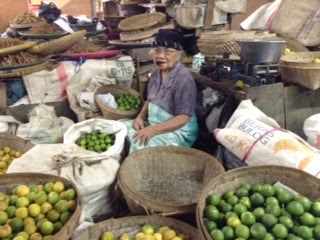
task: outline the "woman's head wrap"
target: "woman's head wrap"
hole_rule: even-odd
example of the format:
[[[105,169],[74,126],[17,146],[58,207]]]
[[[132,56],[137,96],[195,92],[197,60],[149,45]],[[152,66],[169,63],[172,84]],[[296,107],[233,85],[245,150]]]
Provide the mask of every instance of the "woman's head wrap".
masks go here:
[[[160,29],[157,34],[155,39],[152,43],[152,47],[162,47],[173,48],[177,50],[183,50],[182,43],[183,45],[184,38],[183,34],[179,31],[174,29]]]

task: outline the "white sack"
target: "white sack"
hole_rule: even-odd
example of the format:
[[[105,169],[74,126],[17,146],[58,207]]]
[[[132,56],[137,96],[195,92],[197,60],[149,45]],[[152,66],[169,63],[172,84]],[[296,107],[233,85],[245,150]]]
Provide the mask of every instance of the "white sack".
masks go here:
[[[88,221],[92,216],[104,214],[112,214],[114,202],[114,187],[118,170],[120,166],[117,160],[104,156],[98,156],[93,152],[87,151],[74,144],[70,145],[62,144],[39,144],[13,162],[9,167],[7,173],[34,172],[51,174],[63,177],[73,182],[77,187],[81,195],[83,202],[83,210],[82,219]]]
[[[105,132],[109,134],[115,134],[115,140],[114,145],[110,147],[107,151],[100,153],[93,152],[88,150],[84,150],[99,157],[110,157],[119,160],[121,159],[121,153],[124,147],[125,139],[127,133],[127,129],[125,124],[121,122],[113,120],[99,119],[91,119],[89,120],[83,121],[79,123],[75,124],[68,129],[64,135],[64,140],[62,141],[66,144],[74,144],[79,137],[84,133],[89,133],[95,130],[100,130],[101,132]]]
[[[315,176],[320,177],[320,156],[319,151],[312,147],[297,135],[287,130],[280,128],[278,124],[271,118],[268,117],[264,114],[252,104],[251,100],[246,100],[241,102],[241,103],[228,122],[225,129],[216,129],[214,132],[216,139],[239,158],[250,166],[261,165],[278,165],[291,167],[303,170]]]
[[[28,115],[29,122],[25,124],[20,125],[17,130],[16,135],[22,138],[30,141],[35,144],[44,143],[61,143],[63,139],[63,135],[67,130],[71,126],[75,123],[73,121],[65,117],[57,117],[53,106],[49,106],[44,104],[41,104],[32,109]]]
[[[307,137],[307,141],[310,145],[319,149],[320,149],[320,114],[315,114],[306,119],[304,123],[303,128],[304,132]]]
[[[242,22],[240,24],[241,28],[245,30],[268,30],[270,26],[272,20],[279,8],[281,4],[282,0],[276,0],[274,1],[261,6]]]
[[[13,117],[8,115],[1,115],[0,118],[0,132],[3,133],[8,133],[14,135],[16,135],[16,131],[18,127],[21,122],[17,120]]]
[[[95,100],[95,96],[94,92],[80,92],[77,97],[77,99],[79,103],[80,107],[90,110],[93,112],[99,112],[100,110],[99,106],[96,104]]]

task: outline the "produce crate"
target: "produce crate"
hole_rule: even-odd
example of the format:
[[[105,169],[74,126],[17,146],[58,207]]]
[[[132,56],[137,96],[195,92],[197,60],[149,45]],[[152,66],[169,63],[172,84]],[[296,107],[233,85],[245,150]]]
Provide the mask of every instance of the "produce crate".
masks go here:
[[[257,184],[270,184],[272,185],[279,181],[279,182],[295,191],[299,194],[307,197],[312,201],[313,201],[320,196],[320,191],[319,187],[320,181],[319,179],[303,171],[297,169],[281,166],[274,166],[271,165],[267,166],[254,166],[238,168],[224,173],[210,181],[204,189],[197,204],[196,215],[197,225],[202,239],[208,240],[212,239],[209,232],[207,231],[204,220],[204,210],[206,206],[206,200],[209,195],[214,194],[221,196],[229,190],[233,190],[239,187],[244,183],[248,183],[252,185]]]
[[[196,149],[173,146],[163,146],[150,148],[137,151],[129,155],[124,161],[120,168],[119,173],[118,184],[122,192],[131,212],[137,214],[155,214],[159,213],[167,216],[171,215],[195,213],[196,204],[199,199],[202,190],[211,180],[224,172],[224,168],[216,158],[202,151]]]
[[[174,230],[187,236],[191,240],[199,240],[198,230],[191,226],[185,223],[178,220],[166,217],[154,216],[131,216],[133,217],[128,217],[103,221],[91,226],[84,230],[78,233],[76,237],[73,238],[73,240],[100,240],[102,235],[106,231],[111,231],[115,234],[117,239],[122,233],[127,233],[131,234],[133,240],[134,235],[139,232],[144,224],[150,224],[156,228],[163,226],[167,226]]]
[[[77,188],[73,183],[64,178],[48,174],[34,173],[12,173],[0,176],[0,192],[7,194],[11,194],[12,190],[17,186],[22,184],[25,185],[35,185],[44,184],[48,182],[55,182],[59,181],[63,182],[66,188],[71,188],[75,189],[77,198],[76,197],[77,204],[76,208],[71,217],[61,229],[60,231],[53,235],[53,240],[68,240],[71,236],[76,228],[82,211],[82,202],[81,197]]]

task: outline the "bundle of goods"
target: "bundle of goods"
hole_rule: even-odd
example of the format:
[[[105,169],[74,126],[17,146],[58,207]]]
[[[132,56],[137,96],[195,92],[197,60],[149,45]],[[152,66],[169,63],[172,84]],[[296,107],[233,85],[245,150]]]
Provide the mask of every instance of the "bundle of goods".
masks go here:
[[[294,53],[283,55],[280,60],[280,71],[281,77],[283,81],[289,83],[293,83],[301,85],[309,89],[315,90],[320,87],[320,52],[300,52],[296,53],[292,52]]]
[[[167,215],[188,214],[195,212],[196,204],[204,187],[214,178],[220,174],[224,173],[224,169],[217,159],[206,153],[196,149],[173,146],[157,147],[149,148],[137,151],[129,155],[124,161],[120,168],[118,184],[125,198],[129,208],[132,213],[149,214],[155,214],[159,213]]]
[[[1,209],[0,214],[1,218],[0,235],[0,239],[52,239],[67,240],[75,229],[81,213],[81,201],[76,186],[69,181],[63,178],[47,174],[29,173],[21,173],[19,174],[9,174],[5,175],[0,178]]]
[[[70,48],[66,51],[63,53],[68,54],[82,53],[97,52],[106,50],[106,48],[96,43],[92,42],[85,41],[81,41]]]
[[[36,63],[40,62],[43,58],[44,57],[26,52],[18,52],[20,53],[11,54],[6,56],[0,57],[0,66],[9,66],[20,65]]]
[[[319,222],[320,210],[320,202],[317,200],[319,196],[319,179],[307,173],[293,168],[277,166],[256,166],[254,167],[245,167],[232,170],[218,176],[209,182],[202,193],[197,206],[196,218],[201,238],[206,240],[217,239],[320,239],[320,226]]]
[[[64,31],[58,27],[52,24],[50,24],[46,21],[42,21],[40,22],[36,22],[29,30],[25,31],[25,33],[32,34],[50,34],[63,33]]]
[[[13,19],[10,22],[10,27],[15,28],[25,28],[33,26],[33,24],[37,23],[38,22],[44,20],[31,13],[24,13],[22,14],[17,16]]]
[[[160,239],[169,240],[167,239],[176,240],[199,240],[197,229],[185,223],[171,218],[156,216],[136,216],[132,217],[129,217],[104,221],[96,224],[78,233],[72,240],[113,240],[117,239],[124,240],[139,239],[143,240],[146,239],[150,240],[154,239],[156,240]]]
[[[34,146],[33,144],[17,136],[4,133],[0,133],[0,175],[5,174],[9,166],[15,159],[20,157],[26,152]]]
[[[103,114],[104,118],[109,119],[115,120],[127,118],[132,118],[136,117],[138,113],[142,103],[141,96],[137,91],[129,87],[122,85],[117,84],[115,85],[106,85],[99,87],[95,93],[95,100]],[[113,96],[117,104],[110,107],[110,102]],[[108,94],[111,98],[108,98],[109,101],[104,100],[103,95]],[[116,105],[116,108],[112,107]]]
[[[159,12],[154,13],[150,13],[140,14],[130,17],[126,18],[119,23],[119,27],[122,31],[120,34],[120,40],[125,41],[146,41],[156,35],[159,29],[174,29],[174,24],[170,22],[166,22],[166,15]]]
[[[7,55],[22,51],[27,49],[36,45],[36,43],[35,42],[20,40],[22,39],[10,38],[0,38],[0,56]]]

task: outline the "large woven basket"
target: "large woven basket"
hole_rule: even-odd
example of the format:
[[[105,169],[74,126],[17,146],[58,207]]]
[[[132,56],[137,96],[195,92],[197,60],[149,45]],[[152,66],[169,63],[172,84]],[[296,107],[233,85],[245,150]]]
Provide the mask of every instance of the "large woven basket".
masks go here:
[[[214,178],[224,172],[224,168],[216,158],[202,151],[196,149],[173,146],[164,146],[149,148],[137,151],[129,155],[124,161],[119,170],[119,179],[118,183],[130,210],[132,213],[149,214],[173,215],[189,213],[194,213],[197,202],[204,186]]]
[[[142,96],[137,91],[129,87],[122,85],[117,84],[113,85],[106,85],[99,87],[95,93],[95,100],[99,107],[105,119],[114,120],[122,119],[127,118],[135,118],[139,112],[139,110],[131,110],[129,111],[119,110],[108,106],[102,102],[98,95],[101,94],[105,94],[110,93],[115,97],[121,94],[127,93],[133,96]]]
[[[191,226],[185,223],[178,220],[166,217],[156,216],[134,216],[132,217],[128,217],[116,219],[111,219],[106,221],[100,222],[78,233],[76,237],[73,238],[73,240],[100,240],[102,235],[106,231],[112,231],[116,236],[117,240],[122,233],[128,233],[134,236],[137,232],[141,231],[143,225],[148,223],[152,225],[156,228],[163,226],[167,226],[174,230],[187,236],[191,240],[199,240],[198,230]]]
[[[254,39],[265,38],[269,36],[271,37],[275,37],[275,34],[257,34],[256,31],[246,31],[242,30],[242,31],[227,30],[225,31],[210,31],[201,33],[201,34],[197,42],[198,47],[201,53],[202,53],[207,57],[213,57],[217,55],[221,55],[225,52],[232,54],[240,55],[240,48],[239,44],[234,40],[239,39]]]
[[[81,41],[85,36],[87,32],[84,30],[76,32],[60,38],[45,42],[35,46],[27,50],[31,53],[42,55],[48,55],[57,53],[65,51]]]
[[[154,12],[156,13],[149,13],[139,14],[125,19],[120,22],[119,27],[121,30],[126,31],[130,31],[139,30],[151,27],[161,22],[165,22],[166,18],[165,14],[158,12]]]
[[[4,175],[0,176],[0,192],[7,193],[11,193],[13,188],[20,184],[31,185],[35,185],[44,184],[51,181],[55,182],[60,181],[64,183],[66,187],[71,187],[75,189],[77,194],[77,205],[76,209],[67,223],[63,226],[61,230],[53,236],[52,240],[68,240],[71,236],[76,228],[82,211],[82,202],[81,197],[77,188],[74,184],[66,179],[56,176],[47,174],[35,173],[11,173]]]
[[[287,83],[293,83],[298,84],[310,89],[315,90],[320,87],[320,63],[312,63],[313,59],[320,58],[320,52],[298,52],[300,53],[295,53],[287,55],[282,56],[280,60],[280,72],[282,80]]]
[[[27,152],[29,150],[34,147],[34,144],[28,141],[17,136],[6,133],[0,133],[0,149],[1,149],[6,146],[8,146],[22,152],[23,153]]]
[[[287,167],[270,165],[268,166],[255,166],[239,168],[229,171],[221,175],[210,181],[204,189],[200,197],[200,199],[197,205],[196,217],[198,229],[202,239],[211,240],[211,237],[206,228],[204,222],[204,209],[206,205],[206,200],[207,196],[213,193],[222,196],[226,191],[238,188],[242,183],[257,184],[264,184],[266,183],[273,184],[278,181],[299,193],[299,194],[304,195],[310,198],[310,200],[314,200],[320,196],[320,179],[317,178],[303,171],[296,169]]]

